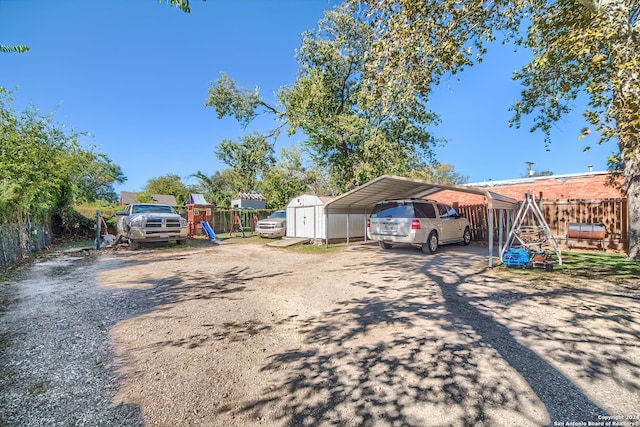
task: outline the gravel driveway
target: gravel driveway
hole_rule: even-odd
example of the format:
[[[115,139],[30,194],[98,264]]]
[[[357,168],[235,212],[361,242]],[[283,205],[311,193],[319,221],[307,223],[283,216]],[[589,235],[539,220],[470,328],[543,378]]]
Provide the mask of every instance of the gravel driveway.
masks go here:
[[[473,426],[608,425],[640,426],[640,295],[638,283],[611,283],[606,280],[568,281],[553,271],[530,282],[500,268],[486,270],[486,248],[449,246],[430,257],[410,248],[381,251],[373,244],[354,244],[343,250],[323,254],[277,249],[254,243],[88,253],[68,253],[44,258],[4,276],[0,289],[0,425],[13,426],[180,426],[187,425],[230,426]]]

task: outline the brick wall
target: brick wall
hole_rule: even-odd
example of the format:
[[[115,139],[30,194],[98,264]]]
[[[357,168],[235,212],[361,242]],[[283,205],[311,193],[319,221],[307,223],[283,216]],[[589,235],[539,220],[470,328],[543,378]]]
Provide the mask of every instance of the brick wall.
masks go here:
[[[612,199],[624,198],[622,192],[616,188],[607,184],[609,176],[605,171],[580,175],[564,175],[544,177],[525,178],[517,180],[503,181],[497,181],[480,185],[471,185],[474,187],[488,190],[518,200],[523,200],[525,193],[533,194],[536,199],[540,199],[540,192],[544,200],[577,200]],[[451,191],[447,190],[433,195],[432,199],[453,205],[471,205],[484,203],[484,196]]]

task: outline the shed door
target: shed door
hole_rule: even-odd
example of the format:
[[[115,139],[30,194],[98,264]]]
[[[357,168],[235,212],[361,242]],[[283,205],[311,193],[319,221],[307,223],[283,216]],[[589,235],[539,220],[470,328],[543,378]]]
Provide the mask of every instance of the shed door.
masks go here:
[[[314,207],[300,207],[295,209],[295,231],[296,237],[313,238],[315,237],[314,232],[315,226]]]

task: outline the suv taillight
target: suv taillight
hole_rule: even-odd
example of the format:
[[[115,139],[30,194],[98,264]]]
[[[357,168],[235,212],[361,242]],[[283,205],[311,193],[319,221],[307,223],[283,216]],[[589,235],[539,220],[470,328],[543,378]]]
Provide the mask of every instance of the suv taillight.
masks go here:
[[[414,219],[412,220],[411,229],[414,230],[418,230],[422,227],[420,227],[420,221],[418,219]]]
[[[367,218],[367,225],[366,223],[367,228],[370,228],[370,220],[371,219]]]

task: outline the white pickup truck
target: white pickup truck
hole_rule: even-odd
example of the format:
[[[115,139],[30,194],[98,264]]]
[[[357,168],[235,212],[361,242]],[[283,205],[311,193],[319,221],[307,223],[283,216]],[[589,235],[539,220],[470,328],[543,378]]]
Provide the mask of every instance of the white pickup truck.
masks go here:
[[[116,212],[118,218],[116,224],[118,238],[122,238],[129,241],[129,249],[137,249],[140,243],[149,242],[164,242],[175,241],[179,244],[186,244],[187,236],[187,221],[183,218],[169,205],[136,203],[128,205],[125,209]]]

